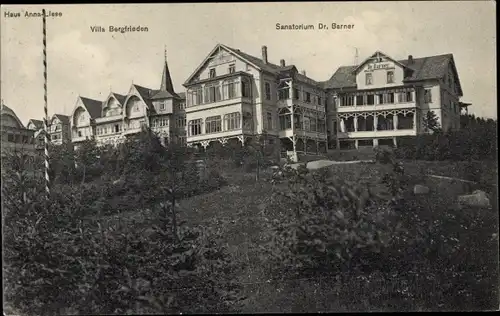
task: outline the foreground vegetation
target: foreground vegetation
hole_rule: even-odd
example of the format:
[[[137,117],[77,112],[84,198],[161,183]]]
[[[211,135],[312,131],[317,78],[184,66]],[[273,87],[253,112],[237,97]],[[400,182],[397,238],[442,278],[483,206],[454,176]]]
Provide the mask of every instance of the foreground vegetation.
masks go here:
[[[397,162],[389,155],[375,164],[333,166],[319,172],[282,168],[272,175],[262,169],[264,152],[256,145],[251,153],[233,153],[223,160],[207,157],[208,177],[202,177],[189,161],[195,155],[173,145],[166,149],[160,146],[153,134],[144,133],[140,142],[129,142],[117,151],[98,152],[92,144],[58,162],[50,202],[43,197],[43,179],[29,173],[20,156],[5,161],[9,169],[3,174],[4,220],[4,267],[6,300],[14,311],[24,314],[94,314],[232,312],[284,312],[393,310],[463,310],[490,309],[498,307],[498,224],[498,208],[457,210],[452,202],[456,197],[453,192],[433,190],[426,196],[413,195],[413,185],[427,181],[422,175],[429,162]],[[434,164],[446,176],[453,176],[460,164]],[[254,158],[243,163],[239,160],[245,155]],[[479,178],[489,172],[481,168]]]

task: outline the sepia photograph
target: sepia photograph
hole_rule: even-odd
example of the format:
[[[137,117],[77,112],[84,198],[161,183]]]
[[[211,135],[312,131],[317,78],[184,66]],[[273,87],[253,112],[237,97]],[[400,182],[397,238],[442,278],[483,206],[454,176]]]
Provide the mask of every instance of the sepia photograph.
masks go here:
[[[496,7],[495,1],[301,1],[297,2],[247,2],[108,4],[14,4],[1,6],[0,41],[2,263],[3,315],[121,315],[393,312],[498,311],[500,306],[497,114]]]

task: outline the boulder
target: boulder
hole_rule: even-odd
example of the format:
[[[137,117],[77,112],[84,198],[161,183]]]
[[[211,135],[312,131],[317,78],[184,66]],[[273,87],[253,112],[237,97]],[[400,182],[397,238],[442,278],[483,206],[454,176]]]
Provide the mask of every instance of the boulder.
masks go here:
[[[427,194],[431,191],[430,190],[427,186],[417,184],[417,185],[414,186],[414,190],[413,190],[415,195],[422,195]]]
[[[491,206],[490,200],[485,192],[480,190],[476,190],[471,194],[458,196],[458,201],[459,205],[464,206],[474,207],[485,208],[490,208]]]

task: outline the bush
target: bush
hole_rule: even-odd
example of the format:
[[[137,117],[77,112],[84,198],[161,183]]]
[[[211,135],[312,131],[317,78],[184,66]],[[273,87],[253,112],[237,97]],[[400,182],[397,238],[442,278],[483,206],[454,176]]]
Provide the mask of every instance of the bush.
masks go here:
[[[391,245],[393,236],[399,228],[394,218],[395,214],[388,198],[374,195],[368,188],[347,183],[339,179],[332,178],[324,173],[310,173],[306,168],[283,170],[288,186],[287,190],[278,190],[274,202],[269,208],[268,212],[275,212],[276,219],[271,228],[271,243],[267,246],[271,266],[275,266],[280,272],[274,270],[273,275],[287,275],[284,271],[301,275],[322,272],[352,272],[364,269],[371,265],[380,252]]]
[[[221,241],[221,236],[214,230],[204,227],[189,227],[182,223],[177,223],[173,207],[167,204],[157,206],[149,200],[143,200],[134,204],[153,210],[151,221],[155,226],[146,230],[129,225],[123,227],[118,224],[104,226],[100,218],[89,219],[88,213],[100,213],[105,209],[102,203],[107,195],[114,194],[103,183],[55,187],[48,202],[43,194],[43,179],[31,177],[21,172],[9,170],[3,174],[4,185],[2,195],[10,198],[4,202],[4,267],[6,291],[5,299],[17,313],[32,315],[45,315],[75,313],[92,314],[102,314],[208,312],[238,311],[239,289],[234,283],[236,268]],[[113,212],[120,212],[116,207],[109,208]],[[98,195],[92,197],[91,192]]]

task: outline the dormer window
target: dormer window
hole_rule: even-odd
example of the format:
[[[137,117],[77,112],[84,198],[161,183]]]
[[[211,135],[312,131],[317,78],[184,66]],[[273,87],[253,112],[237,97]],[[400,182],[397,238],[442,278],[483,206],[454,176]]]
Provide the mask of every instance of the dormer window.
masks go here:
[[[215,68],[213,68],[209,70],[209,78],[215,78],[216,76],[216,72]]]
[[[165,110],[166,105],[165,102],[166,101],[161,101],[160,104],[160,110]]]

